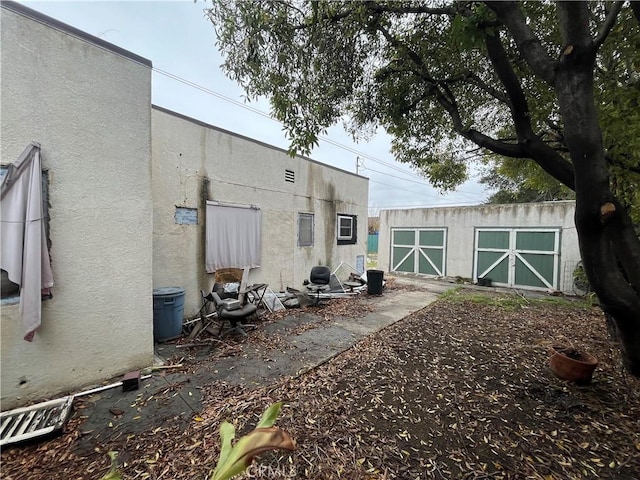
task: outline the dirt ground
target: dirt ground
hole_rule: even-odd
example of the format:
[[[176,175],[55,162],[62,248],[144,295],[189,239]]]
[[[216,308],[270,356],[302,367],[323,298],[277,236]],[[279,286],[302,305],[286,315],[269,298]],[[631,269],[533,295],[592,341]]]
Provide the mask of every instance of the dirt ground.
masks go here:
[[[298,446],[294,453],[267,453],[243,478],[448,479],[640,479],[640,381],[623,373],[617,348],[608,340],[603,318],[598,309],[552,297],[536,300],[517,296],[471,296],[465,292],[446,295],[425,309],[356,344],[353,348],[304,375],[257,388],[215,382],[202,390],[204,408],[188,427],[167,424],[97,446],[92,453],[74,451],[81,430],[71,421],[64,436],[41,444],[3,450],[1,471],[4,479],[99,478],[108,470],[110,449],[119,452],[123,479],[202,479],[215,465],[219,449],[218,428],[222,420],[231,420],[242,434],[253,428],[263,410],[274,401],[284,402],[277,425],[289,432]],[[548,368],[549,346],[561,343],[596,356],[600,362],[590,386],[578,386],[556,379]]]

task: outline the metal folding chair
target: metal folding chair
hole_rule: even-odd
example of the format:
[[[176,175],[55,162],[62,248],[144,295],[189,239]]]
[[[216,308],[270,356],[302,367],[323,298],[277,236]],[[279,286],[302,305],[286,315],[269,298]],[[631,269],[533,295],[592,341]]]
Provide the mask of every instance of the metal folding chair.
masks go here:
[[[185,325],[191,324],[193,325],[187,338],[190,340],[194,340],[203,332],[208,329],[210,333],[214,334],[213,325],[218,315],[215,304],[213,300],[212,292],[207,293],[203,290],[200,290],[202,302],[201,307],[194,319],[186,324]]]

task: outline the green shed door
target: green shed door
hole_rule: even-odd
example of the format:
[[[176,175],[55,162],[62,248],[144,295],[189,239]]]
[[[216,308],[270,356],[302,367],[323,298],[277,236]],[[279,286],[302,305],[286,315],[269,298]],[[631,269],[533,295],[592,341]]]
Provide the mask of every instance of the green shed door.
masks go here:
[[[475,278],[490,278],[494,284],[505,285],[509,284],[510,242],[511,230],[476,230],[476,245]]]
[[[392,229],[391,264],[391,271],[410,273],[417,273],[436,276],[444,276],[445,272],[446,248],[446,229]]]
[[[515,230],[515,243],[514,286],[536,287],[543,289],[557,289],[559,254],[559,231]]]
[[[515,287],[530,289],[557,289],[558,284],[559,246],[559,229],[477,229],[476,234],[476,240],[474,278],[490,278],[492,283],[500,286]]]

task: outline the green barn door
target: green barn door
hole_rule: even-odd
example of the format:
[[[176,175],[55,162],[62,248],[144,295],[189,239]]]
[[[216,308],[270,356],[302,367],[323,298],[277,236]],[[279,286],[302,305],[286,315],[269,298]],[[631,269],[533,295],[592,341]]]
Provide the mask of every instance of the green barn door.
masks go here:
[[[438,276],[444,276],[446,255],[445,247],[446,243],[446,231],[442,229],[392,229],[391,271],[397,272],[416,273]]]
[[[508,286],[509,282],[510,242],[510,230],[476,230],[476,247],[475,278],[490,278],[493,284]]]
[[[415,230],[392,230],[392,255],[391,270],[399,272],[415,273],[415,263],[416,253],[415,248],[416,238],[416,234]]]
[[[530,289],[557,289],[558,282],[559,248],[559,233],[558,229],[548,230],[520,229],[507,229],[501,230],[488,229],[476,231],[476,257],[474,271],[474,278],[490,278],[493,284],[510,287],[518,287]]]
[[[519,230],[515,232],[515,245],[514,286],[531,287],[543,289],[557,289],[559,254],[559,231],[533,231]]]

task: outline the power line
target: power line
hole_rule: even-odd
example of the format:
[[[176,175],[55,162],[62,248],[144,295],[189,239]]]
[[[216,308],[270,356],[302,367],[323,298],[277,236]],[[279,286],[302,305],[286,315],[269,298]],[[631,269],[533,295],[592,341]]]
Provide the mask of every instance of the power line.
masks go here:
[[[431,186],[427,181],[420,182],[400,177],[384,172],[382,172],[365,167],[365,169],[374,172],[390,177],[397,178],[404,181],[409,182],[415,183],[424,186]],[[469,195],[475,195],[477,196],[484,195],[483,193],[469,192],[460,190],[456,190],[456,193],[461,193]],[[380,184],[382,182],[377,182],[370,179],[371,182]],[[393,185],[387,184],[382,185],[392,186]]]
[[[269,119],[275,122],[282,123],[267,113],[224,95],[191,81],[156,67],[151,68],[155,72],[196,89],[245,109]]]
[[[397,165],[387,162],[349,146],[343,144],[323,135],[318,135],[319,140],[347,151],[356,155],[356,172],[359,173],[359,167],[372,172],[398,179],[404,182],[411,182],[426,187],[431,185],[423,178],[414,172],[409,172]],[[153,66],[152,70],[157,73],[178,82],[256,114],[282,125],[282,123],[269,114],[257,108],[251,106],[184,78]],[[379,164],[410,177],[413,177],[419,180],[400,177],[387,172],[383,172],[364,166],[363,159],[366,159]],[[407,188],[380,182],[370,179],[370,182],[406,192]],[[456,193],[467,195],[472,195],[476,197],[485,195],[480,193],[460,191],[456,191]],[[427,198],[432,198],[437,199],[442,197],[428,194]],[[476,154],[464,158],[464,160],[480,156]],[[414,192],[424,196],[425,192]],[[392,208],[405,208],[403,207],[395,206]],[[379,208],[391,208],[389,207],[376,207]],[[417,208],[417,205],[410,208]]]
[[[215,97],[252,112],[282,125],[282,123],[269,114],[257,108],[248,105],[196,83],[167,71],[155,67],[151,67],[153,71],[159,74]],[[413,172],[408,172],[400,166],[390,163],[336,141],[324,135],[319,135],[318,139],[324,142],[332,145],[354,154],[358,157],[362,157],[409,176],[421,179],[421,177]]]
[[[425,198],[428,202],[430,198],[435,202],[442,200],[443,196],[441,195],[428,195],[422,192],[415,194],[420,194],[424,202]],[[466,200],[462,199],[457,204],[476,204],[481,203],[482,199],[470,199]],[[400,190],[406,193],[407,189],[396,186],[383,184],[383,185],[388,186],[393,189]],[[423,204],[415,205],[415,207],[422,206],[434,206],[433,202],[427,205]],[[374,181],[369,181],[375,183],[381,183]],[[402,208],[399,206],[393,206],[397,208]]]

